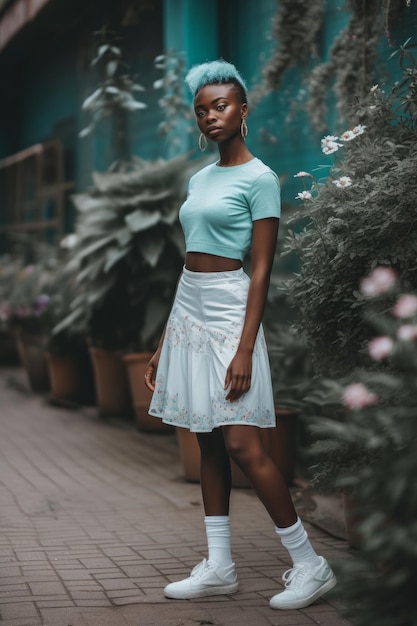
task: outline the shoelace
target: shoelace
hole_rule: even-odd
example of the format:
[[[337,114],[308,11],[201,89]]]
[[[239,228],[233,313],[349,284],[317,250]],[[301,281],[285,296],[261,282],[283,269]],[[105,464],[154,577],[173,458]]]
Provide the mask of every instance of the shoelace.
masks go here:
[[[283,575],[283,580],[285,583],[285,587],[287,588],[291,586],[296,587],[301,585],[308,572],[306,568],[295,567],[286,571]]]
[[[203,559],[203,561],[196,566],[195,567],[192,571],[190,576],[197,579],[202,577],[206,571],[211,569],[210,563],[206,560],[208,559]]]

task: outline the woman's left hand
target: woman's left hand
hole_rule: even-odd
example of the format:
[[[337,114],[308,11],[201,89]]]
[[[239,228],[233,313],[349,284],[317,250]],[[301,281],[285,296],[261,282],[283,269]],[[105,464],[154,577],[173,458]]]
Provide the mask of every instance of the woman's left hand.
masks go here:
[[[249,390],[251,385],[252,363],[252,352],[245,352],[239,349],[232,360],[227,370],[224,389],[230,388],[226,397],[226,400],[234,401],[238,399]]]

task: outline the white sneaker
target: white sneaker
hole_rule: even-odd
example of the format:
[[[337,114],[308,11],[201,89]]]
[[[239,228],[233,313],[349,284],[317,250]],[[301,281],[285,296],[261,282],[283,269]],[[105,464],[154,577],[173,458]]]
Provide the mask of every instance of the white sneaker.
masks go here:
[[[183,580],[169,584],[164,588],[164,593],[167,598],[182,599],[191,599],[214,595],[232,594],[238,591],[238,585],[234,562],[230,566],[223,567],[213,561],[204,559],[201,563],[194,567],[189,577]]]
[[[335,586],[337,581],[335,576],[326,559],[319,557],[321,563],[314,567],[306,563],[298,563],[291,569],[284,573],[283,578],[286,589],[282,592],[273,596],[269,603],[272,609],[300,609],[308,606]]]

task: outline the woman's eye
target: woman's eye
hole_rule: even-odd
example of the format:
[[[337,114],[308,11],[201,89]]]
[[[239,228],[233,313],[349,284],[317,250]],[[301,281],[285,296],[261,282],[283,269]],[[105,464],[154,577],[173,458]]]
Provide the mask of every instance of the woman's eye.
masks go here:
[[[225,105],[224,104],[220,104],[219,106],[218,104],[217,110],[222,111],[225,109]]]
[[[198,111],[196,114],[197,117],[200,118],[204,116],[204,112],[202,111]]]

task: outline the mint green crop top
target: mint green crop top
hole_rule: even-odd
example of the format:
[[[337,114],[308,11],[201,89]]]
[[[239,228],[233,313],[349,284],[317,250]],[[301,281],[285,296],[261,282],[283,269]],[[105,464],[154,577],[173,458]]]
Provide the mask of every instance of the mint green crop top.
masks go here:
[[[181,207],[179,215],[185,237],[186,251],[207,253],[224,257],[243,260],[252,245],[252,221],[271,217],[280,218],[280,187],[277,175],[257,157],[243,164],[229,167],[219,166],[213,163],[199,171],[190,179],[187,199]]]

